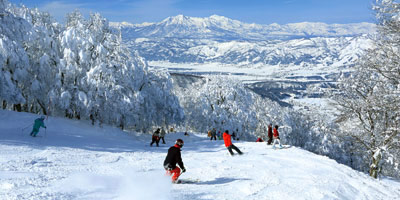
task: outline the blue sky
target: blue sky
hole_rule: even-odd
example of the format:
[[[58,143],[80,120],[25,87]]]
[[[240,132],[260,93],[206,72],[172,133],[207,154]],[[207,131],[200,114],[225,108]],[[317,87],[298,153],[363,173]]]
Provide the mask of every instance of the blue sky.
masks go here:
[[[46,0],[10,0],[8,1],[17,4],[21,3],[29,7],[36,7],[42,10],[50,12],[58,21],[63,21],[66,13],[78,9],[86,15],[92,12],[99,12],[110,21],[125,21],[133,23],[152,22],[158,22],[170,16],[174,16],[180,14],[187,16],[200,17],[207,17],[214,14],[249,23],[266,24],[276,23],[281,24],[301,22],[307,21],[312,22],[341,23],[374,22],[374,17],[372,9],[371,11],[372,0],[88,0],[84,1],[80,0],[60,0],[56,1]]]

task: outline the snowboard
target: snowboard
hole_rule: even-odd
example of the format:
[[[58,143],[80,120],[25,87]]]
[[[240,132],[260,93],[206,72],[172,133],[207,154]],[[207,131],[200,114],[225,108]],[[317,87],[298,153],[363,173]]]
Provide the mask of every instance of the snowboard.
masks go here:
[[[201,182],[197,179],[179,179],[178,181],[173,184],[195,184]]]
[[[282,148],[280,147],[275,147],[275,149],[273,148],[275,150],[286,149],[291,148],[291,146],[289,145],[287,146],[282,146]]]

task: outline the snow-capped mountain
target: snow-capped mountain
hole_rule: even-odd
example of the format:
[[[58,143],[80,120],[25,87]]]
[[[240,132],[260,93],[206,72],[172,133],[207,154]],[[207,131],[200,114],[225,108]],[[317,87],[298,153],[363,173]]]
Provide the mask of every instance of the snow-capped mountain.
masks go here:
[[[291,64],[308,66],[317,64],[330,65],[334,63],[339,63],[345,66],[351,66],[359,56],[360,51],[368,47],[368,34],[375,33],[375,25],[368,23],[346,24],[331,24],[306,22],[282,25],[276,24],[267,25],[249,24],[216,15],[205,18],[190,17],[179,15],[174,17],[170,17],[158,23],[130,24],[125,22],[119,23],[111,23],[112,26],[120,29],[123,37],[133,51],[137,51],[149,61],[168,61],[174,63],[206,63],[213,62],[246,65],[252,64],[279,65]]]
[[[143,37],[148,38],[163,38],[170,37],[175,38],[208,39],[219,39],[224,41],[235,40],[255,40],[278,39],[309,38],[312,37],[328,37],[351,36],[359,35],[374,32],[375,26],[369,23],[339,24],[332,24],[305,22],[282,25],[276,24],[264,25],[243,23],[239,21],[230,19],[222,16],[215,15],[205,18],[191,17],[180,15],[172,17],[169,17],[158,23],[131,24],[126,22],[110,24],[115,27],[120,27],[125,39],[130,39]]]

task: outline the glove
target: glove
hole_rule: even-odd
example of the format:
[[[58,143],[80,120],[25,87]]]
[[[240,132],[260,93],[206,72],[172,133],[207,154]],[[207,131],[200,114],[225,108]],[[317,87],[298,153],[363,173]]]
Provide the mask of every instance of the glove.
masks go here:
[[[164,167],[166,170],[171,171],[172,169],[172,167],[168,164],[167,163]]]
[[[44,128],[47,129],[46,125]]]
[[[182,173],[186,172],[186,169],[184,167],[182,170]]]

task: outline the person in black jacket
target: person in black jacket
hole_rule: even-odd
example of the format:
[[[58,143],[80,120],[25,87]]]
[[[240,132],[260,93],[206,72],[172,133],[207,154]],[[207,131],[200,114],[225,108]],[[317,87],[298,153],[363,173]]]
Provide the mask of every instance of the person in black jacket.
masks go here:
[[[169,148],[168,153],[165,159],[164,163],[164,167],[166,170],[168,175],[172,176],[172,182],[177,184],[178,180],[178,179],[181,174],[181,169],[183,174],[186,170],[182,161],[181,154],[181,147],[182,149],[184,143],[182,139],[177,139],[175,145]],[[176,165],[177,163],[179,166],[178,168]]]

